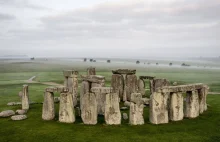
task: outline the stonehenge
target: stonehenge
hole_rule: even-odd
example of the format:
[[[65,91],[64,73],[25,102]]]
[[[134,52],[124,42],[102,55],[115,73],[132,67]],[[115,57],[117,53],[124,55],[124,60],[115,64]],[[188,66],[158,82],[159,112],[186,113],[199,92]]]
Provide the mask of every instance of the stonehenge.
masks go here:
[[[194,119],[207,110],[206,98],[208,93],[209,87],[203,83],[182,85],[172,84],[166,79],[159,79],[152,76],[140,76],[137,79],[136,70],[123,69],[113,70],[111,80],[110,87],[105,86],[105,76],[96,75],[95,68],[91,67],[87,69],[87,75],[81,75],[81,83],[79,104],[77,106],[78,78],[78,71],[68,70],[62,71],[65,78],[64,86],[56,87],[46,87],[44,94],[44,99],[42,111],[42,120],[55,120],[55,102],[59,103],[59,122],[66,123],[74,123],[76,119],[74,106],[76,107],[77,113],[81,118],[84,124],[89,125],[96,125],[98,122],[98,117],[103,114],[106,125],[120,125],[123,119],[128,121],[130,125],[144,125],[146,120],[144,118],[144,107],[149,107],[149,120],[151,124],[165,124],[171,121],[180,121],[186,118]],[[28,86],[24,85],[22,93],[22,110],[15,111],[19,114],[24,115],[28,109],[23,109],[24,107],[29,108]],[[150,98],[142,98],[146,94],[145,89],[146,85],[145,83],[145,79],[149,80],[150,88]],[[54,94],[56,92],[60,93],[60,97],[55,99]],[[123,101],[122,105],[120,108],[120,101]]]
[[[137,76],[135,75],[136,71],[136,70],[123,69],[120,69],[116,70],[112,70],[113,75],[112,76],[111,85],[113,88],[113,92],[119,94],[121,100],[126,101],[130,101],[131,95],[131,93],[137,93],[138,91]],[[123,90],[122,89],[123,87]],[[123,95],[122,93],[123,92]]]
[[[207,107],[206,100],[207,93],[209,88],[208,86],[200,83],[200,84],[179,85],[177,86],[168,86],[160,87],[155,90],[157,91],[153,93],[150,99],[150,122],[154,124],[158,124],[169,123],[169,120],[174,121],[179,121],[183,119],[184,117],[189,118],[195,118],[197,117],[205,111]],[[184,106],[184,102],[183,93],[187,93],[186,94],[185,108]]]
[[[91,88],[96,87],[104,87],[105,85],[105,78],[104,76],[94,75],[88,75],[84,76],[81,76],[82,82],[81,88],[80,99],[82,101],[84,96],[85,96],[86,93],[90,93],[91,92]],[[94,92],[96,98],[97,106],[97,110],[99,115],[104,115],[104,109],[105,97],[105,93],[99,92]],[[81,109],[83,109],[82,103],[81,105],[80,103]]]
[[[68,88],[70,93],[72,94],[73,100],[73,105],[76,106],[77,104],[78,84],[78,71],[70,70],[64,70],[63,72],[64,78],[65,76],[64,86]]]

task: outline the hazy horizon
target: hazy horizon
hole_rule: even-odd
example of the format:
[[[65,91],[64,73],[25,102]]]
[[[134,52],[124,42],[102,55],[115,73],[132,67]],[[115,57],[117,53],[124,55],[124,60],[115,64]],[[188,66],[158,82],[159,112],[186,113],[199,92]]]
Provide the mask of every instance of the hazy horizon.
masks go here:
[[[187,58],[214,57],[218,58],[220,55],[220,16],[220,0],[125,0],[66,0],[61,1],[57,0],[0,0],[0,56],[11,55],[27,55],[31,57],[56,57],[81,58],[85,57],[92,58],[168,58]]]

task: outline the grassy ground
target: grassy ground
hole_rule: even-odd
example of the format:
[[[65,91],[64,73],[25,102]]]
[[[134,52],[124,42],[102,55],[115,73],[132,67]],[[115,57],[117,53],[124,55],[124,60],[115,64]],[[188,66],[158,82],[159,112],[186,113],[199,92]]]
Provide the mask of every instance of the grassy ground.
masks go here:
[[[209,95],[207,100],[209,105],[208,111],[201,115],[195,119],[185,119],[179,122],[170,122],[169,124],[161,125],[153,125],[149,123],[149,118],[148,107],[146,107],[144,111],[145,125],[139,126],[131,126],[128,124],[128,120],[123,120],[121,126],[109,126],[105,125],[103,117],[99,116],[99,123],[95,126],[89,126],[83,125],[80,117],[78,115],[75,124],[65,124],[57,122],[58,116],[58,104],[56,104],[56,120],[47,122],[41,119],[42,108],[42,104],[38,104],[32,105],[27,115],[29,119],[22,121],[11,121],[10,118],[0,118],[0,142],[11,141],[89,141],[112,141],[110,142],[118,141],[141,141],[139,142],[146,141],[194,141],[211,141],[215,142],[220,141],[220,95]],[[20,109],[20,106],[7,106],[6,103],[13,101],[19,101],[18,92],[21,91],[24,81],[33,76],[37,76],[36,80],[42,82],[52,81],[59,83],[63,83],[62,69],[71,69],[69,64],[58,64],[26,63],[21,62],[17,63],[0,63],[0,111],[11,109],[13,110]],[[220,91],[220,70],[177,69],[173,68],[139,68],[138,69],[137,75],[151,75],[156,76],[159,78],[167,78],[172,81],[176,81],[181,84],[201,82],[206,83],[210,86],[211,90],[216,92]],[[38,102],[43,102],[43,91],[48,86],[36,83],[38,84],[29,84],[29,89],[31,101]],[[107,85],[111,84],[110,83],[111,74],[110,70],[113,65],[107,68],[99,66],[97,68],[97,74],[104,75],[107,80]],[[87,64],[76,66],[81,74],[85,74],[85,71]],[[59,96],[59,93],[54,95]]]

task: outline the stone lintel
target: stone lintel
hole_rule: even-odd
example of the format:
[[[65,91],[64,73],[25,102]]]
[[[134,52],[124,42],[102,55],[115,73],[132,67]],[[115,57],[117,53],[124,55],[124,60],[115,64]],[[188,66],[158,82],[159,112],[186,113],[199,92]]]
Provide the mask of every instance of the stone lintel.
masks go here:
[[[63,75],[66,77],[74,77],[78,75],[78,71],[70,70],[63,70]]]
[[[139,78],[143,80],[146,79],[152,80],[156,77],[154,76],[139,76]]]
[[[113,89],[112,87],[93,87],[92,89],[91,87],[91,92],[96,93],[104,93],[108,94],[112,93]]]
[[[116,70],[112,70],[112,73],[115,74],[136,74],[136,70],[124,69],[118,69]]]
[[[62,93],[69,92],[69,89],[65,87],[49,87],[44,90],[47,92],[57,92]]]
[[[105,77],[104,76],[96,75],[81,75],[82,81],[86,81],[94,83],[101,83],[105,81]]]
[[[162,93],[171,92],[184,92],[198,90],[203,88],[207,88],[208,89],[209,87],[207,85],[200,83],[196,84],[190,84],[186,85],[170,86],[166,86],[159,88],[156,89],[156,92],[164,92]]]

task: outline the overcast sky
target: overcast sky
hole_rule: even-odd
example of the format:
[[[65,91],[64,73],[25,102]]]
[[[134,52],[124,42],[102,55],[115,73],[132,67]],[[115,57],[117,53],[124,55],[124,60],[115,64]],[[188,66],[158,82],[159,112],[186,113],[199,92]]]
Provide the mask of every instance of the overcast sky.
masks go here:
[[[155,57],[179,57],[220,56],[220,0],[0,0],[0,56],[5,55],[18,55],[64,57],[120,57],[142,58]]]

